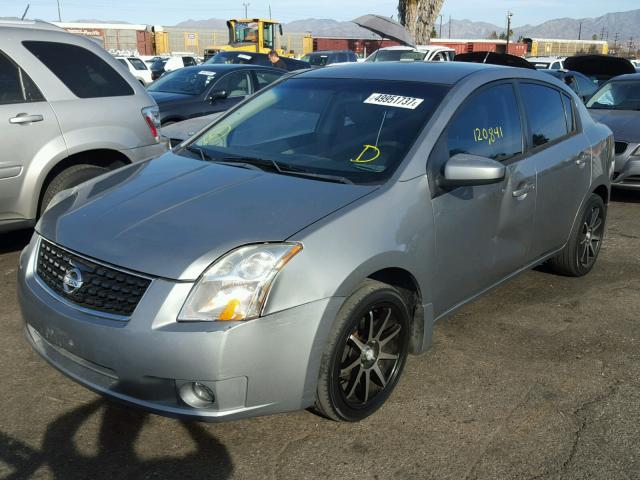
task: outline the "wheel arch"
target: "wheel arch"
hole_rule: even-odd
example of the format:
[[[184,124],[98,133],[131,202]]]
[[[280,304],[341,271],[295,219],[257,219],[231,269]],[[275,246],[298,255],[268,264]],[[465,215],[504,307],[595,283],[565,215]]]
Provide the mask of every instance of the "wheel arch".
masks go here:
[[[52,180],[61,172],[67,168],[75,165],[86,164],[98,166],[112,170],[131,163],[130,159],[120,151],[111,149],[93,149],[72,154],[49,166],[48,170],[43,173],[41,182],[37,192],[36,216],[40,210],[43,197],[46,190]]]
[[[606,186],[602,184],[600,185],[599,185],[594,189],[592,193],[599,195],[602,199],[605,205],[608,205],[610,197],[610,189]]]

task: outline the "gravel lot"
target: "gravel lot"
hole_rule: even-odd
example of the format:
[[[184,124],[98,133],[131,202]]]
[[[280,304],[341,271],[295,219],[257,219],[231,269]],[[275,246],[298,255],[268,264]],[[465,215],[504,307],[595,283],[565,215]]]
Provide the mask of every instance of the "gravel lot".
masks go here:
[[[14,295],[18,252],[28,241],[29,231],[0,236],[0,478],[108,479],[133,478],[194,478],[479,479],[640,479],[640,326],[637,313],[640,308],[640,193],[617,192],[610,207],[607,239],[594,271],[582,280],[552,276],[541,269],[523,275],[436,325],[433,350],[419,357],[411,357],[398,388],[382,411],[358,424],[337,424],[304,411],[223,424],[184,423],[134,410],[104,400],[67,379],[40,359],[23,339],[22,322]]]

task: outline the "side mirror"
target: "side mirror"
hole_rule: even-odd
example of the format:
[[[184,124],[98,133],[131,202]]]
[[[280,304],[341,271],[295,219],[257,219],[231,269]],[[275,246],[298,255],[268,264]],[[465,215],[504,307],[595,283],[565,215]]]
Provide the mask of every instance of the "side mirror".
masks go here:
[[[504,179],[506,170],[504,165],[494,160],[484,157],[467,154],[455,154],[445,165],[444,178],[447,185],[453,186],[480,185],[490,184],[499,182]]]
[[[208,98],[208,102],[213,102],[218,99],[224,99],[228,97],[228,93],[224,90],[214,90],[216,91],[212,91]]]
[[[283,29],[281,24],[277,25],[279,26],[279,33],[282,38],[283,35]]]

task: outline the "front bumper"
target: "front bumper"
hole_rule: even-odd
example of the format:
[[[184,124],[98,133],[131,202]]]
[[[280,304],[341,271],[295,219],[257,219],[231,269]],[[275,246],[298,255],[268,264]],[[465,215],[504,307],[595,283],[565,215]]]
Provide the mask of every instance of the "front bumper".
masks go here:
[[[313,404],[320,361],[328,332],[343,298],[324,299],[247,322],[176,322],[176,316],[193,284],[154,279],[132,316],[125,322],[107,318],[81,310],[59,299],[35,275],[35,255],[39,238],[35,236],[21,256],[18,277],[18,296],[26,326],[27,337],[34,349],[52,365],[79,383],[101,394],[167,416],[208,421],[219,421],[306,408]],[[217,401],[207,408],[194,408],[182,401],[179,392],[182,385],[194,381],[205,383],[213,392]]]
[[[629,155],[633,152],[640,146],[640,144],[629,144],[625,152],[616,155],[615,160],[614,175],[612,181],[612,186],[614,187],[628,189],[640,189],[640,157]]]

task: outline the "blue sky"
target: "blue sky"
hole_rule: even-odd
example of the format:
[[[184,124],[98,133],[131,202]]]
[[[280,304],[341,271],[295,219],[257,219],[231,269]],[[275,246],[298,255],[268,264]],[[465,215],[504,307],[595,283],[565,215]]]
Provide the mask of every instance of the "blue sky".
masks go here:
[[[243,2],[250,4],[248,8],[250,16],[266,16],[271,5],[273,17],[285,22],[306,18],[334,18],[338,20],[349,20],[365,13],[396,15],[397,1],[361,0],[324,0],[322,2],[303,0],[87,0],[60,0],[63,21],[91,18],[106,20],[122,20],[134,23],[171,25],[187,19],[230,18],[244,15]],[[564,17],[594,17],[609,12],[632,10],[640,7],[638,0],[530,0],[446,0],[442,12],[446,17],[451,14],[454,18],[489,22],[502,25],[506,11],[511,10],[514,14],[513,19],[515,26],[540,23],[551,18]],[[49,20],[57,20],[56,0],[0,0],[0,16],[20,16],[27,3],[31,4],[28,17]]]

